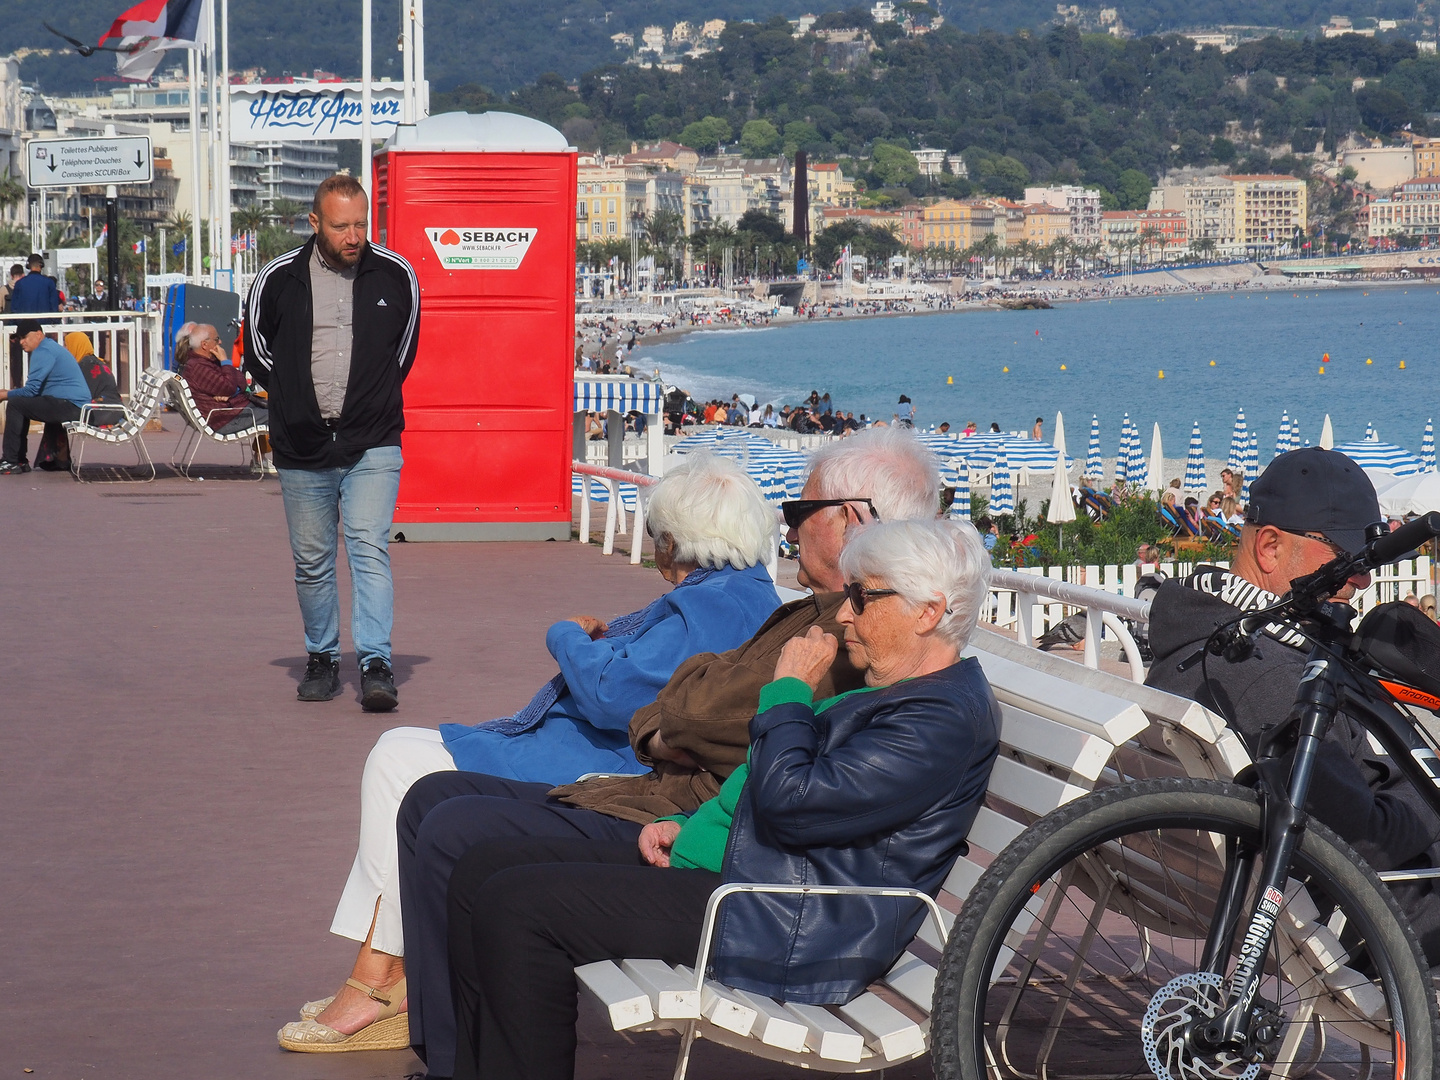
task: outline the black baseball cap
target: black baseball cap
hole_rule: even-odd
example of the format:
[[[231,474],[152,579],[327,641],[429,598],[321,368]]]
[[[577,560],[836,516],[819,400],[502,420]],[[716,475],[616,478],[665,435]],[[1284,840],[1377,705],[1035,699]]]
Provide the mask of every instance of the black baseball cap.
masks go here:
[[[1373,485],[1357,462],[1340,452],[1309,446],[1277,456],[1252,485],[1244,522],[1257,526],[1270,525],[1289,532],[1312,532],[1321,534],[1349,555],[1360,551],[1366,543],[1365,527],[1383,519]]]
[[[22,338],[31,333],[44,330],[39,320],[35,319],[24,319],[18,321],[15,325],[14,332],[15,338]]]

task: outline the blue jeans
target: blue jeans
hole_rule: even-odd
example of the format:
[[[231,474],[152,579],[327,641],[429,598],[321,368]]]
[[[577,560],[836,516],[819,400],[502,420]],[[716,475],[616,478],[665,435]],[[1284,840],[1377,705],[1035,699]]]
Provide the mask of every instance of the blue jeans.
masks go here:
[[[402,455],[399,446],[371,448],[351,467],[311,470],[278,468],[296,573],[295,582],[304,626],[306,652],[340,655],[339,608],[336,568],[339,525],[342,515],[346,550],[352,582],[352,635],[361,668],[374,658],[390,663],[393,614],[393,587],[388,554],[389,534],[397,501]]]

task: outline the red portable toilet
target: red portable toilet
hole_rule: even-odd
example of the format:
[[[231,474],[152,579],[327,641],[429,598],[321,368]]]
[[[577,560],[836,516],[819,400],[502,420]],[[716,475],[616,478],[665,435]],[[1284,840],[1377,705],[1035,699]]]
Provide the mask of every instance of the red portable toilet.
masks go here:
[[[422,307],[417,359],[405,385],[404,464],[392,536],[409,540],[568,540],[571,534],[571,491],[577,154],[560,132],[540,121],[509,113],[446,113],[400,127],[373,160],[374,236],[409,260],[419,279]]]

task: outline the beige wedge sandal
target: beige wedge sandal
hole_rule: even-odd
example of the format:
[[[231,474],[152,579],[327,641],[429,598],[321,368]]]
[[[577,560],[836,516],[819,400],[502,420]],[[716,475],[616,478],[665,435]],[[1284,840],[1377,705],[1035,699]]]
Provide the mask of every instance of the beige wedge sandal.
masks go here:
[[[374,1022],[354,1033],[348,1035],[320,1023],[313,1018],[287,1023],[278,1033],[279,1046],[290,1051],[309,1053],[322,1053],[370,1050],[396,1050],[409,1048],[408,1014],[399,1010],[406,997],[406,981],[402,978],[395,986],[383,991],[349,978],[345,982],[382,1005],[381,1013]],[[320,1004],[312,1001],[306,1007]]]

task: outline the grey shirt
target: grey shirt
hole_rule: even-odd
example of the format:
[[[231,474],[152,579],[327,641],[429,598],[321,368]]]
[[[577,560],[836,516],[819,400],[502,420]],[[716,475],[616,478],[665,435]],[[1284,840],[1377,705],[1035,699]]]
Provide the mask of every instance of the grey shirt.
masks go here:
[[[353,285],[357,268],[333,269],[321,256],[317,242],[310,261],[310,272],[313,308],[311,354],[312,376],[317,400],[322,417],[337,420],[341,414],[348,382],[353,342]]]

